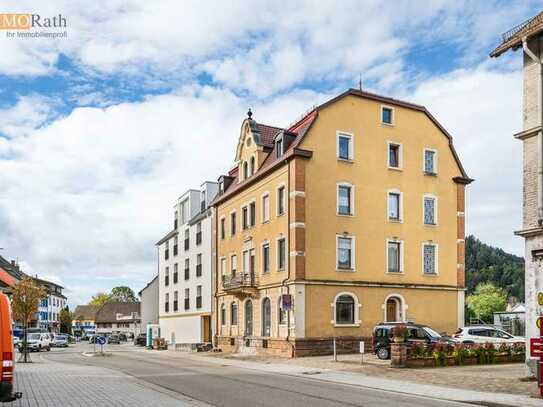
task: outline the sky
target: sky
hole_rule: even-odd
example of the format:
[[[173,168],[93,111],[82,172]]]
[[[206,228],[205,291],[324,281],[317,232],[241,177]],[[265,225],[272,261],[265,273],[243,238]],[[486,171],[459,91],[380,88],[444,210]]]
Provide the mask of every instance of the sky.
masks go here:
[[[0,29],[0,242],[3,257],[18,260],[25,271],[62,284],[72,306],[87,302],[93,294],[126,284],[137,292],[155,275],[157,261],[155,243],[172,228],[172,205],[185,190],[199,186],[204,180],[215,180],[233,165],[239,128],[249,106],[258,122],[286,127],[312,107],[358,84],[361,76],[364,90],[423,104],[454,137],[454,143],[468,175],[476,180],[467,190],[467,231],[485,242],[516,254],[523,253],[523,241],[512,233],[521,226],[521,143],[511,136],[521,130],[521,52],[510,52],[495,60],[487,54],[500,42],[500,34],[541,11],[538,1],[322,1],[147,1],[95,0],[91,2],[0,0],[0,13],[24,12],[66,18],[66,31],[66,38],[10,38]]]

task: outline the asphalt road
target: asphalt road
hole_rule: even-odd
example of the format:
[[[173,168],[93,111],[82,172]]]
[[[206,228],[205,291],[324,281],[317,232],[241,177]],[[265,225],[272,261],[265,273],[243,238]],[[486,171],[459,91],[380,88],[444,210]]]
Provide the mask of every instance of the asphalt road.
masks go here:
[[[303,406],[320,407],[343,406],[436,406],[441,407],[468,406],[468,404],[445,401],[354,386],[337,384],[321,381],[314,377],[301,378],[301,377],[245,369],[188,358],[168,358],[166,353],[160,355],[134,351],[130,351],[128,347],[124,346],[111,356],[102,358],[92,357],[84,357],[74,349],[66,350],[57,350],[42,356],[58,362],[106,367],[135,377],[140,380],[190,398],[216,406],[237,407],[271,406],[276,407]]]

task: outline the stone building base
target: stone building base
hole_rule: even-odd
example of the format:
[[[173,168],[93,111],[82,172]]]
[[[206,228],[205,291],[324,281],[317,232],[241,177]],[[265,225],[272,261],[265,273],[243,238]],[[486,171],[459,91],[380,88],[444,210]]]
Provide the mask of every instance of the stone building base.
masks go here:
[[[265,355],[285,357],[296,357],[330,355],[333,354],[333,348],[334,338],[313,338],[291,339],[290,340],[274,338],[252,337],[219,336],[216,341],[217,347],[224,352],[245,354],[252,355]],[[360,349],[360,342],[364,340],[366,353],[372,351],[371,344],[371,338],[365,337],[341,337],[336,339],[336,350],[337,354],[359,353]]]

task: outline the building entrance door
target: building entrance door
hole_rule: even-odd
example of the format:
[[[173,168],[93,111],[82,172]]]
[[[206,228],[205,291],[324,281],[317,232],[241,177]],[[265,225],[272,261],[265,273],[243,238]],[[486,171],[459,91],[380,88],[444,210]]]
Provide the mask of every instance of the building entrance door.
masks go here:
[[[387,311],[386,322],[396,322],[397,320],[397,309],[398,305],[396,299],[392,298],[387,299],[386,309]]]

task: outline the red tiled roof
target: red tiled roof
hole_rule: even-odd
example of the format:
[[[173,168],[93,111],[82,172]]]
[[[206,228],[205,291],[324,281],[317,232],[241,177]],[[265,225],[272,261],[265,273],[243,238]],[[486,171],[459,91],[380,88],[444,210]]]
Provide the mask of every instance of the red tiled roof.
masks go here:
[[[257,123],[257,127],[259,131],[261,136],[261,140],[264,145],[268,147],[272,147],[274,143],[274,139],[275,137],[279,132],[284,130],[284,129],[276,127],[263,124]]]

